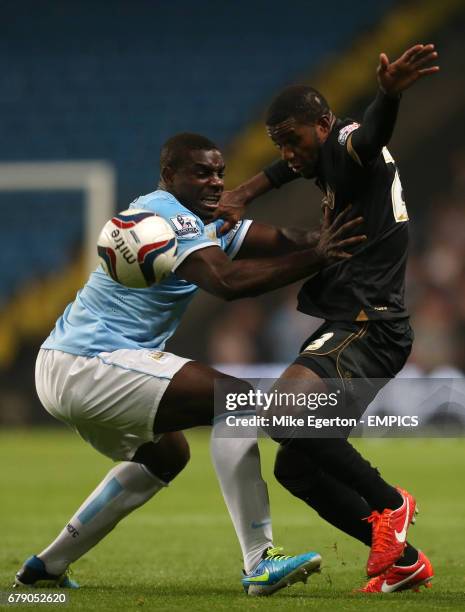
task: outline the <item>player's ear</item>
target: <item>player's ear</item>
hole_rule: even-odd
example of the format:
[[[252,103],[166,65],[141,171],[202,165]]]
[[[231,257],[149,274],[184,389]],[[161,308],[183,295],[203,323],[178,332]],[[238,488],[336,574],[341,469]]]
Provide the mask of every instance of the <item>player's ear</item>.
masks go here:
[[[327,115],[325,114],[320,117],[317,121],[315,127],[320,142],[324,142],[328,136],[331,130],[331,126],[332,122],[331,119],[331,115]]]
[[[161,177],[165,185],[169,185],[172,184],[174,178],[175,172],[175,171],[172,167],[168,165],[161,169]]]

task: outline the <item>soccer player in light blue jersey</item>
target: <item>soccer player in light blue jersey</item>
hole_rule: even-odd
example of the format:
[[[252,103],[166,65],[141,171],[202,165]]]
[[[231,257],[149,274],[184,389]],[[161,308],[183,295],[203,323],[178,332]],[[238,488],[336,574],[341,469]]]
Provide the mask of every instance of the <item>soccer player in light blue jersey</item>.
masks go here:
[[[343,224],[343,214],[333,223],[325,222],[319,233],[285,230],[241,220],[226,235],[220,236],[221,221],[211,221],[223,191],[224,161],[216,145],[202,136],[182,133],[165,142],[161,156],[161,178],[158,190],[136,199],[130,206],[155,212],[170,222],[178,240],[177,258],[172,274],[160,284],[144,289],[128,289],[109,278],[99,266],[72,303],[68,306],[40,350],[35,371],[38,396],[48,412],[74,429],[97,450],[118,463],[87,498],[54,541],[41,552],[28,559],[16,576],[16,585],[40,586],[46,583],[64,587],[77,586],[67,576],[67,568],[108,534],[124,516],[143,504],[171,482],[189,460],[189,449],[181,429],[214,424],[211,447],[214,465],[244,556],[243,587],[250,594],[269,594],[286,585],[304,579],[319,567],[321,558],[314,552],[287,558],[273,544],[266,483],[262,479],[256,438],[228,436],[224,418],[214,418],[214,380],[225,380],[239,392],[249,389],[246,383],[227,376],[203,364],[164,351],[165,343],[174,333],[188,305],[199,287],[227,300],[268,292],[311,274],[330,261],[351,256],[344,249],[363,240],[363,236],[347,237],[347,233],[360,223],[360,218]]]

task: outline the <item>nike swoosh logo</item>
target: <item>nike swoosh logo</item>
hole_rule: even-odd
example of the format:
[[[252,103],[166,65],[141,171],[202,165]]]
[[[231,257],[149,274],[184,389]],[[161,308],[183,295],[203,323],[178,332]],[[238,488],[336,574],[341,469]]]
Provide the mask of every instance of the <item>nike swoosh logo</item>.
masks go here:
[[[261,522],[257,522],[253,521],[251,524],[252,529],[258,529],[267,525],[271,523],[271,520],[269,519]]]
[[[267,581],[269,580],[269,571],[267,568],[266,571],[262,574],[258,576],[248,577],[247,576],[247,580],[250,582]]]
[[[406,499],[405,497],[407,507],[406,508],[406,513],[405,522],[402,530],[399,533],[396,529],[395,531],[395,536],[397,540],[399,543],[403,543],[406,541],[407,529],[409,518],[409,500],[407,496]]]
[[[419,569],[412,574],[408,576],[404,579],[398,582],[390,584],[385,580],[380,588],[383,593],[390,593],[397,589],[401,586],[415,578],[415,576],[421,572],[424,568],[426,564],[422,564]]]

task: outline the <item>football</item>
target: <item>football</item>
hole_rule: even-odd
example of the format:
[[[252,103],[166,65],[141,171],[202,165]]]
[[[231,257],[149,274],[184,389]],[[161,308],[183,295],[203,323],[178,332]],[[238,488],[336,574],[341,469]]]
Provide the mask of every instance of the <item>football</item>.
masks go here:
[[[104,271],[114,280],[125,286],[133,288],[144,288],[160,282],[169,275],[174,265],[176,257],[177,243],[174,231],[165,219],[149,211],[141,209],[128,209],[117,214],[105,224],[100,234],[97,247],[100,260]]]

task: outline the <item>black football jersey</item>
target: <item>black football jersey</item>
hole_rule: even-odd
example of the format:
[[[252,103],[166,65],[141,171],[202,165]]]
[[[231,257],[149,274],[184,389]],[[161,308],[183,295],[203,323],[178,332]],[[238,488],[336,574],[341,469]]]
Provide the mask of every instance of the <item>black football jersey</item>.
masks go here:
[[[307,280],[298,294],[298,309],[304,313],[330,320],[353,320],[358,321],[402,318],[408,316],[404,302],[405,274],[408,246],[408,218],[398,171],[394,161],[386,147],[376,159],[363,166],[352,145],[352,135],[359,126],[352,120],[337,121],[322,148],[317,170],[317,184],[324,193],[323,203],[331,207],[332,219],[348,205],[353,205],[349,217],[364,216],[364,223],[356,228],[356,233],[367,234],[367,240],[353,249],[353,258],[332,264]]]

